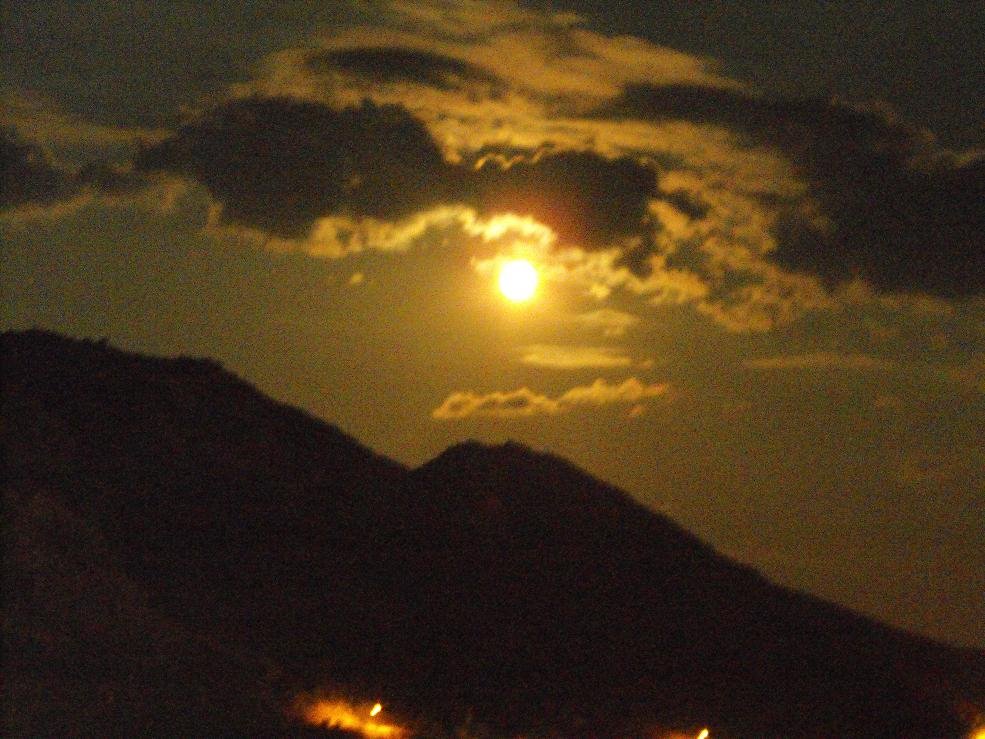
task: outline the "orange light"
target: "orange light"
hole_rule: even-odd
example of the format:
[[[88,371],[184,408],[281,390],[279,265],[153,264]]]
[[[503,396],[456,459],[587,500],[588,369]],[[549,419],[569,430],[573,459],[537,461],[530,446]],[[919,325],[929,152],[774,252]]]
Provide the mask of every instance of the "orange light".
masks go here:
[[[377,721],[373,718],[382,711],[382,705],[378,703],[369,708],[365,705],[359,708],[343,700],[311,699],[301,698],[298,704],[300,713],[308,724],[342,729],[360,734],[368,739],[384,738],[399,739],[409,734],[402,727]]]
[[[709,729],[703,728],[699,733],[695,739],[708,739],[710,733]]]

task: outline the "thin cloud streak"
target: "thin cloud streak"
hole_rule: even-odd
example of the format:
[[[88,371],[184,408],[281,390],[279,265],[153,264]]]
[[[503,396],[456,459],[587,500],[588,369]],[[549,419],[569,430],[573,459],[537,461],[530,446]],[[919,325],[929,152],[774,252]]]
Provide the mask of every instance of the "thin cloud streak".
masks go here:
[[[451,394],[431,414],[434,419],[442,421],[463,419],[474,416],[505,418],[529,417],[539,415],[555,415],[568,412],[578,407],[600,407],[615,404],[638,404],[644,400],[665,395],[669,389],[668,383],[647,384],[634,377],[630,377],[621,383],[612,385],[601,377],[589,385],[573,387],[555,398],[536,393],[525,386],[511,391],[497,391],[485,394],[479,394],[469,391],[458,391]]]
[[[630,329],[640,323],[640,318],[632,313],[609,308],[603,308],[578,314],[574,318],[575,323],[588,329],[601,331],[604,336],[611,337],[621,337]]]
[[[588,368],[610,368],[629,367],[632,363],[631,357],[620,347],[569,345],[550,345],[540,344],[528,346],[524,349],[519,361],[524,364],[536,367],[559,370],[574,370]]]
[[[830,352],[815,352],[805,354],[772,356],[745,360],[742,365],[749,369],[766,370],[839,369],[861,371],[883,371],[894,370],[899,367],[897,362],[864,354],[841,354]]]

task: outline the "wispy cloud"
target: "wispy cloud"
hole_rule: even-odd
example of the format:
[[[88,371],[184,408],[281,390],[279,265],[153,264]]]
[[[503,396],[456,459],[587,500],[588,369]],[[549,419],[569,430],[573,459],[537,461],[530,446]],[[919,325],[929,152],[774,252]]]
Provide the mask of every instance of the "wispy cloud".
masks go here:
[[[113,126],[96,123],[66,112],[49,101],[34,95],[25,94],[9,89],[1,89],[0,94],[0,124],[14,130],[21,136],[45,146],[87,161],[98,159],[100,154],[131,152],[140,145],[160,141],[172,133],[162,128],[151,129],[135,127]]]
[[[601,331],[603,335],[610,337],[621,337],[631,328],[640,323],[639,317],[630,313],[610,308],[603,308],[582,313],[575,316],[574,321],[579,325],[589,329]]]
[[[961,364],[936,361],[891,359],[859,353],[844,354],[832,352],[815,352],[801,354],[768,356],[743,360],[742,365],[748,369],[762,371],[844,370],[858,372],[889,372],[906,373],[920,378],[924,382],[944,382],[958,389],[985,392],[985,355],[978,353]],[[898,395],[886,392],[879,395],[875,401],[875,407],[882,409],[898,409],[902,407],[902,400]]]
[[[438,420],[453,420],[476,416],[508,418],[541,415],[557,415],[581,406],[599,407],[614,404],[638,404],[642,401],[666,394],[669,388],[667,383],[645,384],[633,376],[620,383],[612,384],[600,378],[589,385],[573,387],[557,397],[551,397],[537,393],[525,387],[510,391],[498,391],[482,394],[466,391],[460,391],[450,394],[439,407],[432,412],[432,417]],[[633,406],[634,416],[642,412]]]
[[[135,206],[150,212],[168,212],[194,188],[187,180],[171,176],[142,176],[125,167],[96,163],[77,168],[56,163],[47,148],[30,139],[24,139],[13,129],[0,129],[0,222],[11,226],[30,227],[42,221],[55,221],[73,214],[84,208],[95,205],[106,207]]]
[[[572,345],[552,345],[540,344],[526,347],[521,353],[520,363],[542,368],[562,370],[571,370],[589,368],[608,368],[629,367],[632,363],[631,357],[620,347]]]
[[[953,383],[985,393],[985,353],[978,353],[970,358],[967,362],[956,365],[944,365],[938,366],[938,374]]]
[[[863,354],[842,354],[830,352],[815,352],[802,354],[772,356],[744,360],[743,365],[749,369],[763,370],[839,369],[861,371],[882,371],[898,369],[899,364],[895,361]]]

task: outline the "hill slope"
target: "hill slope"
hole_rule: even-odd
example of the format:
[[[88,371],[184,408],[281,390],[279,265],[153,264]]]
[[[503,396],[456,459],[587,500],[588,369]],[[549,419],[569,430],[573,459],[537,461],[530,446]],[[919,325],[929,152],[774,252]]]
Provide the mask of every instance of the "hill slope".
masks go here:
[[[147,358],[39,331],[3,335],[4,593],[4,675],[7,734],[62,733],[74,726],[95,733],[228,733],[248,735],[290,732],[281,710],[293,692],[327,682],[382,696],[425,720],[454,724],[468,713],[500,734],[641,735],[646,727],[714,726],[716,736],[961,736],[985,694],[985,655],[945,647],[895,630],[818,600],[773,586],[752,571],[725,559],[668,520],[558,458],[513,445],[462,444],[413,472],[369,451],[333,427],[271,400],[209,361]]]

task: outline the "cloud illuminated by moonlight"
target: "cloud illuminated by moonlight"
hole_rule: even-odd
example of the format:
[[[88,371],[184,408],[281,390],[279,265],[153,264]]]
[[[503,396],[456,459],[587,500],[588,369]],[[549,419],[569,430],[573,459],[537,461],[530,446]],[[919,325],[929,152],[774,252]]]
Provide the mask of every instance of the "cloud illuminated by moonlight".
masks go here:
[[[555,398],[537,393],[525,387],[510,391],[497,391],[485,394],[479,394],[468,391],[458,391],[451,394],[432,413],[432,417],[438,420],[453,420],[476,416],[510,418],[540,415],[554,415],[567,412],[579,407],[598,407],[616,404],[635,404],[646,399],[662,396],[668,392],[669,385],[665,383],[645,384],[633,376],[620,383],[612,384],[600,378],[589,385],[573,387]]]

